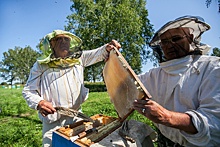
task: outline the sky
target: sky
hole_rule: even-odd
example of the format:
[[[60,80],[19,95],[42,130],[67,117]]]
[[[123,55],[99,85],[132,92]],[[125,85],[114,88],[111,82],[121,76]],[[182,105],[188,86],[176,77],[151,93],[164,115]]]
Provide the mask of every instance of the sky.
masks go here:
[[[41,38],[52,31],[56,29],[64,29],[64,26],[67,25],[67,16],[71,14],[70,7],[72,3],[70,0],[0,0],[0,60],[4,59],[3,58],[3,52],[6,52],[10,49],[14,49],[16,45],[23,48],[29,46],[33,49],[35,49]],[[189,15],[199,16],[205,19],[206,22],[211,26],[211,30],[204,33],[202,37],[202,42],[209,44],[212,48],[216,47],[220,48],[220,14],[218,11],[218,5],[217,0],[212,0],[212,3],[209,8],[206,7],[205,0],[147,0],[147,5],[146,6],[149,15],[148,18],[153,26],[154,30],[156,31],[167,22],[175,19],[182,16]],[[142,72],[147,71],[154,66],[150,62],[143,66]]]

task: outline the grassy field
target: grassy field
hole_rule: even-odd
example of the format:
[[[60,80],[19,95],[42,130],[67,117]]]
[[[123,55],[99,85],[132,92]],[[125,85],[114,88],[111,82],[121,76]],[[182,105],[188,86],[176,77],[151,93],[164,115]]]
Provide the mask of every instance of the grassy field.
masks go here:
[[[4,89],[0,88],[0,146],[3,147],[40,147],[42,142],[42,124],[38,118],[37,111],[30,109],[23,98],[21,93],[23,89]],[[113,105],[110,102],[107,92],[91,92],[88,99],[82,106],[83,111],[86,115],[91,116],[97,114],[104,114],[109,116],[113,116],[118,117]],[[128,119],[134,119],[148,124],[151,126],[153,126],[151,122],[135,111]]]

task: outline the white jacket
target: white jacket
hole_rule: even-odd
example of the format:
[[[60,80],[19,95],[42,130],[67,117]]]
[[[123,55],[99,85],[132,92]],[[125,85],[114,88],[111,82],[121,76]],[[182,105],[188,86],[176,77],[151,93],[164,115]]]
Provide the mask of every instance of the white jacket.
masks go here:
[[[179,112],[186,113],[192,116],[192,120],[194,125],[198,131],[198,134],[191,135],[177,129],[168,127],[160,124],[156,124],[162,134],[173,141],[185,146],[215,146],[220,145],[220,58],[212,56],[203,56],[187,56],[183,58],[179,59],[171,60],[160,64],[160,67],[155,68],[144,74],[139,76],[144,85],[153,97],[152,99],[167,109],[173,111]]]
[[[74,65],[73,67],[61,68],[51,68],[46,64],[40,64],[36,62],[30,72],[29,78],[24,88],[22,93],[30,108],[37,109],[38,104],[41,100],[45,100],[52,103],[53,107],[58,106],[69,108],[72,108],[78,110],[83,102],[88,98],[88,94],[89,90],[84,87],[84,67],[94,64],[98,62],[102,61],[108,57],[108,53],[105,48],[107,46],[105,45],[97,49],[87,51],[83,51],[83,53],[80,59],[80,65]],[[53,122],[59,119],[60,117],[58,113],[51,114],[45,117],[44,117],[39,113],[40,119],[49,123]]]

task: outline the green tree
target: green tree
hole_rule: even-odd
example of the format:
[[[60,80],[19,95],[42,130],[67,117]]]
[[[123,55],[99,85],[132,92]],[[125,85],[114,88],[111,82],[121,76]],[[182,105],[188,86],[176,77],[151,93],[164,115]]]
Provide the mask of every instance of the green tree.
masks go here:
[[[214,48],[213,49],[213,54],[212,52],[211,56],[216,56],[220,57],[220,49],[216,47]]]
[[[209,7],[212,2],[212,0],[206,0],[206,4],[207,8]],[[219,10],[218,10],[220,13],[220,0],[218,0],[218,4]]]
[[[12,84],[13,81],[15,80],[19,80],[23,83],[26,81],[29,75],[30,70],[36,60],[36,59],[39,55],[39,53],[34,50],[29,46],[28,46],[24,48],[19,47],[15,47],[15,49],[9,49],[8,52],[4,52],[3,55],[3,59],[0,63],[0,76]]]
[[[146,0],[72,0],[73,3],[71,7],[72,14],[68,16],[67,15],[68,23],[65,27],[66,30],[71,31],[83,39],[83,50],[92,49],[102,45],[109,42],[113,39],[115,39],[121,43],[122,49],[120,50],[125,58],[137,74],[141,72],[142,64],[147,62],[151,55],[148,46],[149,41],[152,36],[153,32],[153,28],[148,19],[148,12],[146,9]],[[85,73],[85,79],[94,81],[101,78],[100,74],[102,69],[99,65],[95,65],[89,68],[86,68]]]

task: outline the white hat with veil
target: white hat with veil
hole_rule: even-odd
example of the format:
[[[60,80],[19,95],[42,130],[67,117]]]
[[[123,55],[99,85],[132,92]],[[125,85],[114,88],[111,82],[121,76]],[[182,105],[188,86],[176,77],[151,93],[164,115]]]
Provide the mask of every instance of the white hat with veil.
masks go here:
[[[160,35],[170,29],[177,28],[181,27],[190,28],[191,32],[190,33],[194,35],[193,40],[190,46],[190,50],[193,51],[200,51],[202,55],[203,54],[207,54],[210,49],[210,46],[202,43],[200,42],[201,40],[201,35],[206,31],[210,29],[210,26],[206,23],[205,23],[204,19],[198,16],[191,16],[187,15],[187,16],[180,17],[176,19],[173,21],[171,21],[162,26],[154,35],[151,41],[150,42],[150,46],[153,50],[155,54],[156,57],[158,58],[159,62],[163,62],[166,61],[165,57],[164,57],[162,49],[160,48],[160,44],[161,40],[160,39]]]

